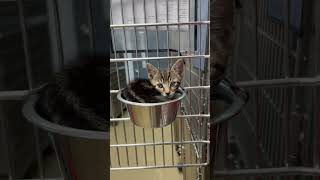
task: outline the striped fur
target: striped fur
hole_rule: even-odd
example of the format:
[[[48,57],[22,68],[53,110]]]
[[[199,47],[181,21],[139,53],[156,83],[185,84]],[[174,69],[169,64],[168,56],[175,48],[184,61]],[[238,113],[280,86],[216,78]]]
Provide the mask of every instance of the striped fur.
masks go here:
[[[169,69],[161,70],[148,63],[147,66],[148,75],[148,79],[138,79],[134,81],[129,84],[127,89],[124,91],[123,95],[126,99],[137,102],[148,103],[162,102],[171,99],[175,98],[176,92],[180,86],[183,78],[183,74],[184,62],[181,58],[175,62],[175,64]]]
[[[156,68],[152,65],[151,64],[147,64],[148,73],[148,77],[150,81],[150,83],[154,86],[157,91],[161,93],[162,96],[170,97],[175,94],[176,90],[179,88],[183,78],[183,74],[184,62],[181,58],[175,62],[175,64],[168,70],[166,70],[162,71]]]

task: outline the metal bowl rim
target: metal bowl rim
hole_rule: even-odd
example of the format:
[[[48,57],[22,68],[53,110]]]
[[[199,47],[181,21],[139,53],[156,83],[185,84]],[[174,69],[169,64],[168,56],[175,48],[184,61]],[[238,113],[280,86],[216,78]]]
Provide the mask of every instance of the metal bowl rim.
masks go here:
[[[120,90],[119,91],[117,95],[117,99],[126,104],[137,106],[145,107],[158,106],[164,105],[179,101],[184,98],[186,94],[185,91],[180,88],[179,87],[179,91],[183,92],[182,93],[182,95],[178,98],[173,100],[157,103],[141,103],[129,101],[122,98],[121,95],[122,91],[124,88]]]
[[[109,132],[98,131],[90,130],[79,129],[60,125],[49,121],[48,120],[43,118],[36,112],[35,105],[38,99],[39,99],[39,95],[38,92],[45,86],[42,86],[42,88],[40,88],[30,94],[29,94],[24,103],[22,110],[22,112],[25,118],[31,123],[35,125],[45,131],[58,135],[62,135],[72,137],[100,140],[110,140]]]

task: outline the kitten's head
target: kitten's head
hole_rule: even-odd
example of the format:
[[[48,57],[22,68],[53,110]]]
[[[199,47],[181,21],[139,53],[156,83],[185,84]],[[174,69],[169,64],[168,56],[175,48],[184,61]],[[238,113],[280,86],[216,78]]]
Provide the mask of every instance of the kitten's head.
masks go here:
[[[164,96],[168,97],[172,97],[180,86],[182,82],[183,76],[184,62],[181,58],[175,62],[175,63],[171,68],[166,70],[162,70],[162,71],[155,67],[151,64],[147,63],[147,65],[148,77],[150,82],[155,88],[158,91]]]

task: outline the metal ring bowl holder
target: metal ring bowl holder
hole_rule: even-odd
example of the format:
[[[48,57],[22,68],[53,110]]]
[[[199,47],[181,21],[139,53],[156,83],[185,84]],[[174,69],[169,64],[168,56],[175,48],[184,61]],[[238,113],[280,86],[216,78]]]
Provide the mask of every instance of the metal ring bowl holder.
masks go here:
[[[35,92],[27,97],[26,101],[23,107],[23,114],[29,122],[40,128],[48,133],[55,151],[61,172],[65,179],[74,179],[75,176],[79,179],[105,179],[109,177],[109,169],[110,161],[109,156],[110,150],[108,146],[110,139],[109,132],[104,132],[84,130],[67,127],[53,123],[41,117],[37,112],[35,108],[36,103],[40,96]],[[241,90],[238,89],[228,81],[222,80],[215,88],[214,94],[215,98],[224,101],[229,107],[222,113],[219,116],[208,122],[208,129],[215,124],[227,121],[238,113],[246,102],[248,97],[240,95]],[[191,166],[200,166],[208,165],[213,158],[212,151],[209,150],[209,145],[207,145],[205,163],[197,163]],[[114,170],[129,169],[158,168],[156,166],[144,166],[138,167],[122,167],[114,168]],[[173,165],[161,166],[164,167],[186,167],[192,165],[188,164]],[[210,144],[210,139],[209,137],[208,142]],[[138,143],[137,146],[141,146]]]
[[[129,101],[122,98],[122,90],[119,91],[117,96],[118,100],[119,100],[125,104],[126,104],[128,111],[130,115],[130,119],[135,125],[147,128],[160,128],[168,125],[172,123],[176,118],[176,116],[181,104],[181,100],[185,97],[186,93],[181,89],[177,90],[182,93],[181,94],[180,96],[172,100],[164,102],[154,103],[138,103]]]

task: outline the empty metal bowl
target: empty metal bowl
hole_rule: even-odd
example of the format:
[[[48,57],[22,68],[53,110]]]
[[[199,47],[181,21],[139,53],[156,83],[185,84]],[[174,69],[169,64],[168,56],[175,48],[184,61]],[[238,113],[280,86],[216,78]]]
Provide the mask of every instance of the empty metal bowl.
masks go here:
[[[129,101],[125,99],[123,99],[121,95],[123,90],[123,89],[118,92],[117,98],[123,103],[126,104],[129,114],[131,120],[135,125],[146,128],[160,128],[166,126],[170,124],[176,119],[177,113],[180,108],[181,100],[185,97],[185,93],[182,89],[178,89],[178,91],[180,91],[179,95],[176,99],[164,102],[156,103],[140,103]]]

